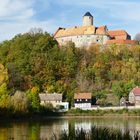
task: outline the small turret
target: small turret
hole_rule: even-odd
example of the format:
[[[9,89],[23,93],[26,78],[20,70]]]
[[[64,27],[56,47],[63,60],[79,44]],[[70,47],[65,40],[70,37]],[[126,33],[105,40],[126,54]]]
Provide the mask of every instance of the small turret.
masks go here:
[[[83,17],[83,26],[89,26],[93,25],[93,17],[90,12],[86,12],[84,16]]]

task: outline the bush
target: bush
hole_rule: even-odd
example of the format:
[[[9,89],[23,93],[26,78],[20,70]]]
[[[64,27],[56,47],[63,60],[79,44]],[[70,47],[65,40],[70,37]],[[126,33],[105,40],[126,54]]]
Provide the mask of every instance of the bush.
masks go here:
[[[29,110],[28,111],[29,107],[29,101],[25,93],[20,91],[16,91],[15,93],[11,98],[11,105],[13,109],[14,112],[16,113],[20,112],[21,113],[27,113]]]

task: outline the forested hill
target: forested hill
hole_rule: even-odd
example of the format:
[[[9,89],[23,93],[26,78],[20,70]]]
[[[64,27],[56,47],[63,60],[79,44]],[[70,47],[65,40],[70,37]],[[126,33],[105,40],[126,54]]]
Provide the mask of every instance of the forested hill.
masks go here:
[[[94,45],[87,49],[81,48],[75,48],[73,43],[69,42],[66,46],[59,47],[57,43],[52,36],[47,33],[37,32],[31,32],[20,35],[16,35],[13,39],[9,41],[5,41],[0,44],[0,63],[4,65],[8,75],[8,80],[4,80],[4,83],[6,83],[9,91],[18,90],[26,91],[35,87],[39,88],[39,92],[42,91],[54,92],[63,93],[65,99],[69,101],[73,101],[73,94],[76,92],[91,92],[99,98],[100,98],[109,93],[114,94],[120,97],[123,95],[127,95],[132,88],[140,85],[140,46],[135,46],[131,47],[125,46],[118,46],[114,45],[104,48],[101,46]]]

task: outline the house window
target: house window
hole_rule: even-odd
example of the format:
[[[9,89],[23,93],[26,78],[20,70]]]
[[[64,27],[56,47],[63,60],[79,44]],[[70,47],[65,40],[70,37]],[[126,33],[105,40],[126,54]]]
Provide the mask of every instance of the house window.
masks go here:
[[[82,101],[82,99],[79,100]]]
[[[78,98],[77,101],[79,101]]]
[[[87,102],[87,99],[86,100]]]

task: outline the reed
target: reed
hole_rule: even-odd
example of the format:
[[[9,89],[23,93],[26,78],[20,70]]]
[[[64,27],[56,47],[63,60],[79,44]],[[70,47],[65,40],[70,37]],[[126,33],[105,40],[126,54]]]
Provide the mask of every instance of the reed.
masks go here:
[[[126,132],[122,132],[121,130],[112,129],[108,128],[95,127],[92,127],[90,131],[86,131],[82,129],[74,131],[75,130],[71,131],[64,131],[60,134],[59,139],[60,140],[140,140],[140,136],[138,132],[130,133],[131,132],[129,130],[124,131]]]

